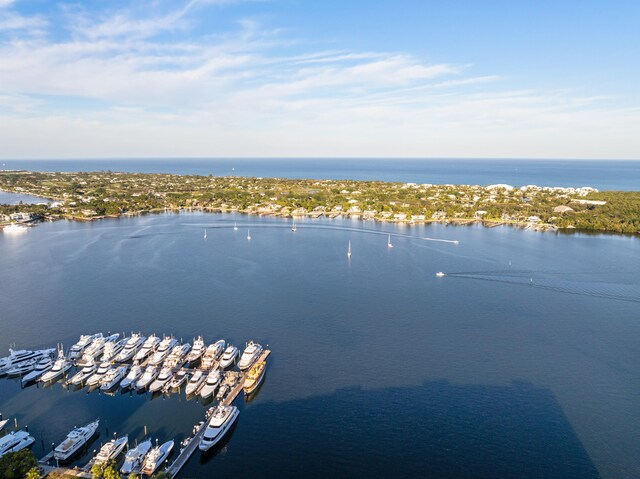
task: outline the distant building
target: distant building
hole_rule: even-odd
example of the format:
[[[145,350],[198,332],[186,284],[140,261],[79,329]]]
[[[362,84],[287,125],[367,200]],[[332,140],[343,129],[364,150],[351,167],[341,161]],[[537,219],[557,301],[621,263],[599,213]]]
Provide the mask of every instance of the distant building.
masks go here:
[[[31,213],[17,212],[19,213],[14,213],[10,215],[10,219],[17,222],[25,222],[32,221],[35,217]]]
[[[561,214],[575,211],[570,207],[565,205],[561,205],[553,208],[553,212],[556,213],[561,213]]]

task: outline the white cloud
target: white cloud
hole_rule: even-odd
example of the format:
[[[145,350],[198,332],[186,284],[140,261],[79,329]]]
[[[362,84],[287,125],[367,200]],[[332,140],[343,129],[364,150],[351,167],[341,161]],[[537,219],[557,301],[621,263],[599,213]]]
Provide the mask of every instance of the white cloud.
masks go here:
[[[442,63],[432,64],[404,52],[327,50],[301,52],[303,43],[296,44],[296,54],[286,53],[294,41],[277,30],[262,29],[257,21],[242,19],[236,32],[197,38],[189,34],[203,3],[192,1],[170,11],[139,13],[116,11],[98,18],[83,11],[67,11],[66,34],[55,40],[27,33],[47,28],[48,19],[23,16],[7,11],[0,19],[13,33],[0,47],[0,141],[3,157],[62,156],[276,156],[443,156],[640,157],[640,110],[632,104],[620,106],[617,99],[607,95],[581,96],[568,91],[544,92],[507,87],[507,80],[497,75],[473,75],[474,66]]]

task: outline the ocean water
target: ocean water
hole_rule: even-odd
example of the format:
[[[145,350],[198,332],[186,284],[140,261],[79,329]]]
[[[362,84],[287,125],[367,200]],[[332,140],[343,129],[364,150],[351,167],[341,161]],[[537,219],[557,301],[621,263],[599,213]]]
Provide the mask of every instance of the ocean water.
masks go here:
[[[276,218],[185,213],[152,215],[88,223],[59,222],[42,224],[21,235],[0,234],[0,349],[72,344],[81,333],[137,330],[189,339],[201,333],[209,343],[221,337],[241,347],[251,338],[272,349],[264,384],[252,401],[236,400],[241,412],[235,428],[220,447],[204,456],[196,452],[178,477],[187,478],[229,477],[248,474],[258,478],[282,477],[581,478],[631,479],[640,477],[640,383],[637,376],[640,359],[640,240],[625,236],[540,233],[503,227],[406,226],[336,219],[300,222],[294,234],[288,221]],[[71,392],[59,386],[20,388],[18,381],[0,379],[0,412],[28,427],[37,440],[33,451],[42,456],[74,426],[101,417],[100,436],[76,463],[85,464],[99,444],[116,432],[140,441],[146,427],[151,438],[181,440],[204,415],[205,406],[182,395],[154,398],[142,395]],[[435,242],[426,238],[458,240],[459,244]],[[350,261],[345,253],[350,240],[353,251]],[[389,233],[395,247],[386,247]]]
[[[375,180],[439,184],[474,184],[485,185],[505,183],[517,186],[529,185],[575,187],[590,186],[603,190],[640,190],[640,161],[525,160],[457,159],[278,159],[190,159],[164,159],[36,160],[0,160],[0,169],[23,169],[35,171],[112,171],[193,174],[202,175],[332,179]]]

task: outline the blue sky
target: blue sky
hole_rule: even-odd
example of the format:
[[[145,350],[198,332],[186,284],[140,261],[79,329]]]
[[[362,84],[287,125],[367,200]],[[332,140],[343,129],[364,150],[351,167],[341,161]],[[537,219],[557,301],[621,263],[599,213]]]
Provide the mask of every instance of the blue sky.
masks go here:
[[[363,1],[237,0],[48,2],[43,0],[0,0],[0,158],[206,156],[302,156],[597,158],[640,159],[640,1]]]

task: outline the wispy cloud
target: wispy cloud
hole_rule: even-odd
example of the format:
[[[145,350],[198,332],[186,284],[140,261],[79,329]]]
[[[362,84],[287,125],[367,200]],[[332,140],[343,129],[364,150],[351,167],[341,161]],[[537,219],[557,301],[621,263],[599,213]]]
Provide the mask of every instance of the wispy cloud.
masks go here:
[[[0,14],[0,141],[4,156],[170,155],[283,155],[518,156],[517,147],[527,146],[527,155],[601,156],[608,150],[624,156],[640,153],[636,131],[640,130],[640,113],[637,103],[622,105],[611,95],[581,95],[567,91],[542,91],[520,89],[498,73],[478,75],[471,64],[431,63],[409,52],[361,51],[347,48],[315,50],[282,29],[265,27],[257,20],[243,17],[220,31],[204,30],[198,18],[206,9],[236,2],[226,1],[191,1],[179,5],[158,3],[96,13],[63,5],[54,36],[49,30],[54,22],[49,17],[19,14],[7,0]],[[607,142],[593,132],[607,131]],[[37,144],[46,144],[51,149],[39,151]],[[91,140],[77,142],[78,135]]]

